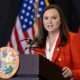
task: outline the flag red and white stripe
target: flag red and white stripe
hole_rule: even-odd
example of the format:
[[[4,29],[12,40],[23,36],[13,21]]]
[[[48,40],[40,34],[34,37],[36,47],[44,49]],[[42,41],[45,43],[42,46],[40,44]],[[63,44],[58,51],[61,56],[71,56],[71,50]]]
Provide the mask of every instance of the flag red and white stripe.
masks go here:
[[[24,51],[24,48],[25,49],[27,45],[27,41],[26,40],[22,41],[21,40],[29,38],[31,38],[31,39],[35,36],[36,32],[37,30],[38,32],[38,25],[37,24],[40,19],[42,11],[46,6],[46,4],[45,0],[38,0],[37,3],[36,3],[36,0],[23,0],[23,3],[20,11],[18,16],[17,17],[15,25],[13,28],[12,32],[11,37],[8,43],[8,46],[10,46],[17,50],[17,48],[20,50]],[[25,50],[24,54],[25,52],[25,54],[29,54],[29,49],[28,49],[26,50]],[[37,7],[35,7],[35,3],[36,5],[37,4]],[[36,9],[37,8],[39,9]],[[35,11],[36,10],[38,11]],[[38,13],[35,13],[36,12]]]
[[[34,34],[33,31],[34,33],[34,28],[31,28],[29,29],[25,32],[22,31],[21,25],[18,17],[17,18],[16,23],[13,29],[12,34],[10,40],[8,44],[8,46],[10,46],[17,50],[19,49],[17,49],[18,47],[17,46],[19,45],[22,51],[23,50],[24,50],[27,44],[27,42],[25,41],[23,41],[18,44],[18,42],[29,37],[29,38],[33,38]],[[25,53],[29,54],[28,53],[28,48]]]

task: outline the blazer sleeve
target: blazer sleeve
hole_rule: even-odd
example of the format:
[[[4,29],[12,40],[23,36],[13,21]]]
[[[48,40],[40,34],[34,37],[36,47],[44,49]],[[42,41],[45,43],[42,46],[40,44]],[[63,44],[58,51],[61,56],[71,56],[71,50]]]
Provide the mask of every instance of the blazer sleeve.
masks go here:
[[[72,69],[74,80],[80,80],[80,36],[76,34],[72,35],[72,36],[70,40],[70,45],[72,58],[72,62],[73,68]]]
[[[72,70],[73,74],[73,76],[74,80],[80,80],[80,69],[74,69],[76,70]]]

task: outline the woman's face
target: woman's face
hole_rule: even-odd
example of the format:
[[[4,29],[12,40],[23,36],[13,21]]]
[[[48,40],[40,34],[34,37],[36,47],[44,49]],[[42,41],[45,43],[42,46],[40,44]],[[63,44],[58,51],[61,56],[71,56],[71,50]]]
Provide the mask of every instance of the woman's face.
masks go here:
[[[54,8],[52,9],[48,9],[48,10],[44,12],[43,16],[43,20],[44,28],[49,32],[53,32],[58,31],[61,23],[60,19],[60,15],[58,11]]]

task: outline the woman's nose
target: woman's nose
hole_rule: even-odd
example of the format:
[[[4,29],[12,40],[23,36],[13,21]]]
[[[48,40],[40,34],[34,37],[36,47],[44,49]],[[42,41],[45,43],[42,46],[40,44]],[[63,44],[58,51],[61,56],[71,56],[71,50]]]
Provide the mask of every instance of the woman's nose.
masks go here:
[[[52,18],[50,18],[49,21],[49,23],[52,23]]]

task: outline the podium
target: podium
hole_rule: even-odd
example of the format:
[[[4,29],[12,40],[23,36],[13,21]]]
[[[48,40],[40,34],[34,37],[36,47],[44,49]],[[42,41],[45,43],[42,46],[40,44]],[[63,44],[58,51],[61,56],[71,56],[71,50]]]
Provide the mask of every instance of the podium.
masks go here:
[[[61,68],[54,63],[53,63],[47,59],[41,56],[42,55],[33,54],[29,54],[25,55],[27,54],[23,55],[21,54],[19,55],[20,59],[20,64],[18,72],[11,78],[7,79],[0,79],[1,80],[69,80],[69,78],[65,78],[67,79],[63,78],[63,77],[61,73],[62,73]]]

